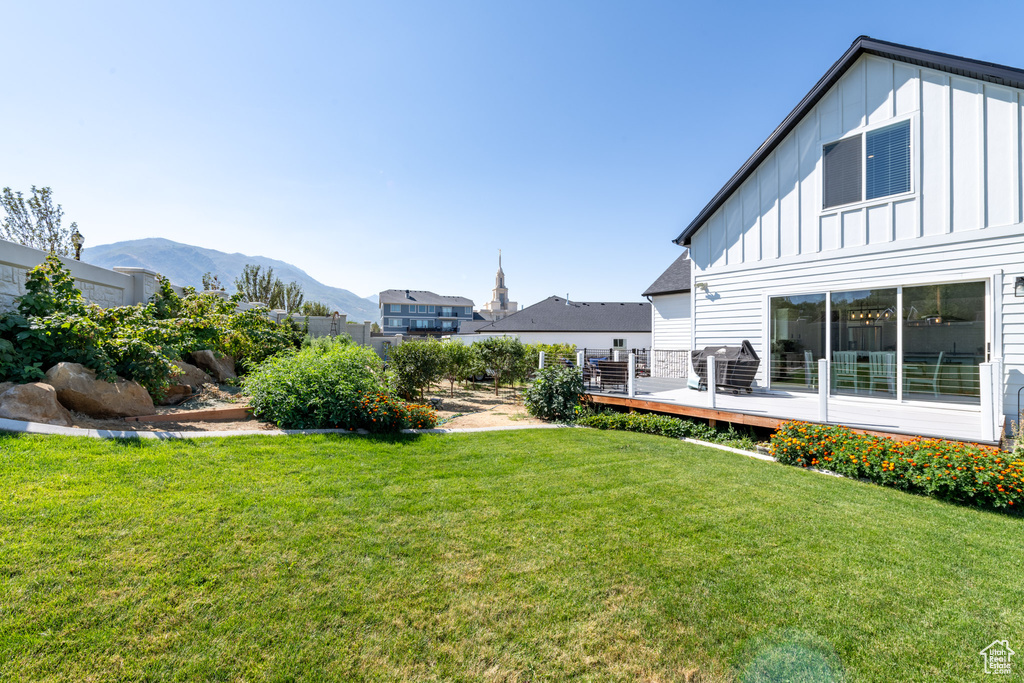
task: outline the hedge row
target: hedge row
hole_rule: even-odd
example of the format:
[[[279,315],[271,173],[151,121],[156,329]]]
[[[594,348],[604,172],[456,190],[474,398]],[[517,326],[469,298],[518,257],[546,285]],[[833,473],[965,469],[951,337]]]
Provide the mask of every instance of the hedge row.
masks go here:
[[[738,432],[730,425],[727,429],[721,430],[705,423],[652,413],[620,413],[607,411],[598,413],[582,414],[576,421],[577,425],[594,428],[619,430],[659,435],[677,439],[688,438],[753,450],[755,446],[753,439]]]
[[[1024,462],[995,448],[974,444],[922,438],[899,442],[886,438],[856,433],[845,427],[820,425],[798,422],[786,422],[771,437],[771,454],[784,464],[822,469],[907,491],[975,507],[1008,511],[1021,505],[1024,486]]]

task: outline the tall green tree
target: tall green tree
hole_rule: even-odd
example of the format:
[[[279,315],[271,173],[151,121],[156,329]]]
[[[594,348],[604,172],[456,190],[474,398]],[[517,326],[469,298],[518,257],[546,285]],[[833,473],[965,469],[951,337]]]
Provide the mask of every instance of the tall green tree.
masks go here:
[[[304,302],[301,307],[301,313],[304,315],[311,316],[324,317],[333,315],[333,312],[327,304],[316,301]]]
[[[236,290],[242,294],[243,301],[264,303],[274,309],[273,302],[275,287],[275,283],[281,281],[273,276],[273,268],[269,267],[264,271],[260,265],[252,264],[247,264],[240,275],[235,281]]]
[[[294,281],[286,285],[280,287],[281,297],[280,305],[275,308],[284,308],[288,314],[299,312],[303,304],[304,296],[302,286],[298,283]]]
[[[63,210],[62,206],[53,204],[52,190],[48,187],[38,188],[32,185],[32,197],[26,200],[20,191],[14,192],[7,186],[0,193],[0,202],[7,215],[0,223],[0,238],[61,256],[71,256],[75,249],[70,237],[77,228],[77,223],[73,222],[69,227],[62,227]]]
[[[249,302],[258,302],[266,304],[272,309],[285,309],[289,314],[300,311],[304,298],[302,286],[294,281],[286,285],[278,278],[274,276],[273,267],[269,267],[264,271],[260,265],[248,264],[243,269],[242,273],[235,281],[236,290],[242,294],[242,300]]]

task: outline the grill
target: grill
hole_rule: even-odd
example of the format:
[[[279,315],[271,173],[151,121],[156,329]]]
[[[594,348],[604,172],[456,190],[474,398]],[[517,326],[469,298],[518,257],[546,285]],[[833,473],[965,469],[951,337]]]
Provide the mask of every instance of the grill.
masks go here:
[[[706,389],[708,385],[707,368],[707,358],[713,355],[715,359],[716,374],[715,381],[716,388],[730,389],[735,393],[742,389],[751,392],[751,386],[761,361],[748,340],[744,340],[740,346],[708,346],[701,350],[692,351],[692,362],[694,370],[700,381],[700,389]]]

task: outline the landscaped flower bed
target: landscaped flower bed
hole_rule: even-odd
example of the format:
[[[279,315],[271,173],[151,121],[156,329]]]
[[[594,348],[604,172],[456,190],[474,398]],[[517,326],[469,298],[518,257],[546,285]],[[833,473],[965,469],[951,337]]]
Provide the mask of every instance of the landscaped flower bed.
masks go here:
[[[1012,510],[1024,501],[1024,461],[993,447],[934,439],[917,438],[904,442],[855,432],[845,427],[820,425],[800,422],[786,422],[771,438],[771,454],[784,464],[822,469],[896,488],[970,506],[993,509]]]

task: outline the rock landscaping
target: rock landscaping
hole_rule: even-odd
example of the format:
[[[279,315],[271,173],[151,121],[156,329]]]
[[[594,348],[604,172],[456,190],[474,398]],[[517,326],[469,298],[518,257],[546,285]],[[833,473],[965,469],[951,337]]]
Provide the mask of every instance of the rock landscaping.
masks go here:
[[[154,403],[149,393],[139,383],[120,379],[114,383],[97,379],[95,371],[90,370],[77,363],[60,362],[47,371],[45,382],[56,390],[57,397],[61,404],[69,409],[97,418],[113,418],[144,415],[154,413]]]
[[[26,384],[0,383],[0,418],[71,427],[73,423],[71,414],[58,400],[58,396],[54,387],[45,383],[38,382]]]

